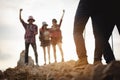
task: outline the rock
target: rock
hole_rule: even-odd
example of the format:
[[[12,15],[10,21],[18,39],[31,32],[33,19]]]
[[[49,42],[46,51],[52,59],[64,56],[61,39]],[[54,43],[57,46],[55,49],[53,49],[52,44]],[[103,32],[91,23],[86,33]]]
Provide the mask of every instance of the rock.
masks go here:
[[[0,80],[4,80],[4,74],[0,69]]]
[[[4,70],[5,78],[6,78],[10,80],[13,80],[14,77],[15,79],[15,77],[17,74],[16,75],[17,71],[13,68],[8,68],[8,70],[7,68],[5,72]]]
[[[6,79],[11,80],[114,80],[112,79],[117,80],[120,80],[119,75],[120,77],[120,62],[118,61],[113,62],[107,65],[104,65],[100,64],[95,66],[95,65],[90,64],[82,66],[79,66],[75,67],[75,65],[76,61],[71,60],[71,61],[56,63],[54,63],[42,66],[36,67],[38,66],[24,66],[18,67],[18,66],[14,68],[8,68],[5,72],[4,70],[4,74],[6,78]],[[111,76],[112,74],[112,78],[108,76]],[[111,78],[111,79],[108,79],[108,77]]]
[[[23,50],[20,54],[20,58],[17,64],[18,67],[25,66],[26,66],[25,61],[25,51]],[[34,62],[32,58],[29,56],[28,57],[28,66],[34,66]]]
[[[103,71],[103,77],[102,75],[103,79],[104,80],[112,80],[110,79],[115,80],[120,80],[120,61],[114,61],[109,64],[107,66]]]
[[[92,80],[103,80],[102,75],[103,77],[103,71],[106,67],[106,65],[98,64],[99,65],[95,65],[93,69],[93,75],[92,73],[93,77]]]

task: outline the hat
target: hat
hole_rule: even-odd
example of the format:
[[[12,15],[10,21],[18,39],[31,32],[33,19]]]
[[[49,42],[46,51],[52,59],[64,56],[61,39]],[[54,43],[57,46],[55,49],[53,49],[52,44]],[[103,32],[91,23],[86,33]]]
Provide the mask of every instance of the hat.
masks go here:
[[[48,26],[48,25],[46,22],[42,22],[43,27],[44,26]]]
[[[33,20],[34,23],[35,19],[32,17],[34,16],[29,16],[28,21],[29,22],[31,20]]]

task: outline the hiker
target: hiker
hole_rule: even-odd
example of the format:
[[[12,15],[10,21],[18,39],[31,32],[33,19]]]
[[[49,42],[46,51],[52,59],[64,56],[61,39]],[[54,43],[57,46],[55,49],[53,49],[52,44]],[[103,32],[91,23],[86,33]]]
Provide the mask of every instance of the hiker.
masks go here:
[[[101,59],[102,55],[103,55],[106,61],[106,63],[108,63],[114,60],[115,60],[115,58],[112,50],[108,41],[111,34],[108,33],[110,33],[109,28],[104,28],[107,26],[104,22],[104,19],[103,21],[101,20],[99,15],[103,16],[104,15],[100,13],[102,13],[108,10],[105,10],[105,3],[108,1],[96,0],[80,0],[75,16],[74,27],[74,32],[73,30],[75,44],[76,46],[76,50],[79,60],[77,62],[78,64],[76,65],[84,65],[88,64],[87,56],[86,52],[87,53],[85,46],[85,42],[83,36],[83,32],[85,28],[85,26],[90,16],[91,18],[93,27],[93,31],[95,38],[95,43],[94,60],[94,64],[98,64],[101,63]],[[102,5],[102,6],[99,5],[103,4]]]
[[[53,48],[54,56],[55,64],[57,62],[56,53],[56,46],[57,44],[61,53],[62,61],[63,63],[64,61],[64,56],[62,48],[62,36],[61,29],[60,31],[62,21],[65,11],[64,9],[63,12],[62,16],[60,20],[60,22],[61,23],[57,24],[57,20],[56,19],[52,19],[52,23],[51,32],[51,43]]]
[[[35,37],[38,33],[38,29],[37,25],[33,24],[34,21],[35,23],[35,19],[31,16],[29,16],[28,21],[27,19],[28,23],[24,22],[24,21],[21,17],[22,8],[21,10],[20,8],[19,18],[25,30],[25,37],[24,35],[25,41],[25,63],[27,66],[29,61],[28,60],[28,56],[29,50],[28,52],[30,43],[34,51],[36,63],[37,66],[38,64],[38,58],[37,49]]]
[[[116,26],[118,30],[120,35],[120,13],[119,9],[120,5],[119,6],[119,1],[109,0],[100,0],[99,2],[95,1],[98,3],[96,6],[98,6],[100,11],[98,12],[97,10],[96,16],[95,14],[92,21],[94,22],[92,23],[96,22],[95,26],[92,28],[95,30],[95,28],[96,30],[96,35],[95,32],[94,30],[94,32],[94,33],[96,40],[95,42],[99,44],[98,46],[96,43],[96,47],[100,49],[97,50],[96,48],[94,58],[94,62],[99,61],[97,62],[101,62],[102,54],[103,54],[106,61],[106,63],[110,63],[112,61],[116,60],[114,54],[113,56],[113,52],[109,43],[109,39],[112,34],[112,32],[116,24]],[[97,35],[98,33],[101,38],[102,36],[102,40],[98,39],[98,35]],[[102,4],[102,8],[99,6],[101,6],[100,4]],[[96,29],[96,26],[99,28]],[[102,30],[102,34],[100,34],[101,32]],[[99,46],[100,44],[102,46]],[[107,3],[107,7],[106,5]],[[96,8],[95,9],[96,11]]]
[[[46,47],[48,52],[48,57],[49,63],[50,65],[50,30],[46,27],[49,25],[45,22],[42,22],[42,26],[39,30],[39,35],[40,33],[39,38],[40,42],[41,40],[41,47],[43,48],[44,56],[44,65],[46,65]]]

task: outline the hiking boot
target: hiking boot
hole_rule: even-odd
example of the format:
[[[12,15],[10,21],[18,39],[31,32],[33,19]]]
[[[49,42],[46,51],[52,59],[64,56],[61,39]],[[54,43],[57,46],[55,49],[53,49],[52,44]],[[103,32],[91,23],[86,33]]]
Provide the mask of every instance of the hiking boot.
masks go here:
[[[88,63],[87,58],[83,58],[81,59],[80,59],[75,63],[75,67],[80,66],[87,65]]]
[[[94,61],[94,65],[102,64],[102,62],[100,61]]]

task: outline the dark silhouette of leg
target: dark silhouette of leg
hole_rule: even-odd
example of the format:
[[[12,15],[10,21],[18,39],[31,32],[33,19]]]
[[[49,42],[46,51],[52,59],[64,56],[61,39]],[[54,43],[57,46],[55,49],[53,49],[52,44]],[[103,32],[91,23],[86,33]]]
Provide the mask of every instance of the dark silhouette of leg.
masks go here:
[[[36,43],[33,43],[31,44],[34,51],[36,63],[37,66],[38,64],[38,57],[37,50]]]
[[[114,26],[111,21],[109,17],[110,16],[108,16],[104,14],[98,14],[93,16],[92,17],[93,31],[95,39],[95,50],[94,59],[94,63],[99,62],[101,62],[102,55],[103,55],[106,61],[106,63],[108,63],[114,60],[115,60],[115,58],[113,52],[109,43],[109,39],[112,33]]]
[[[25,63],[28,64],[28,59],[29,47],[30,43],[25,42]]]

